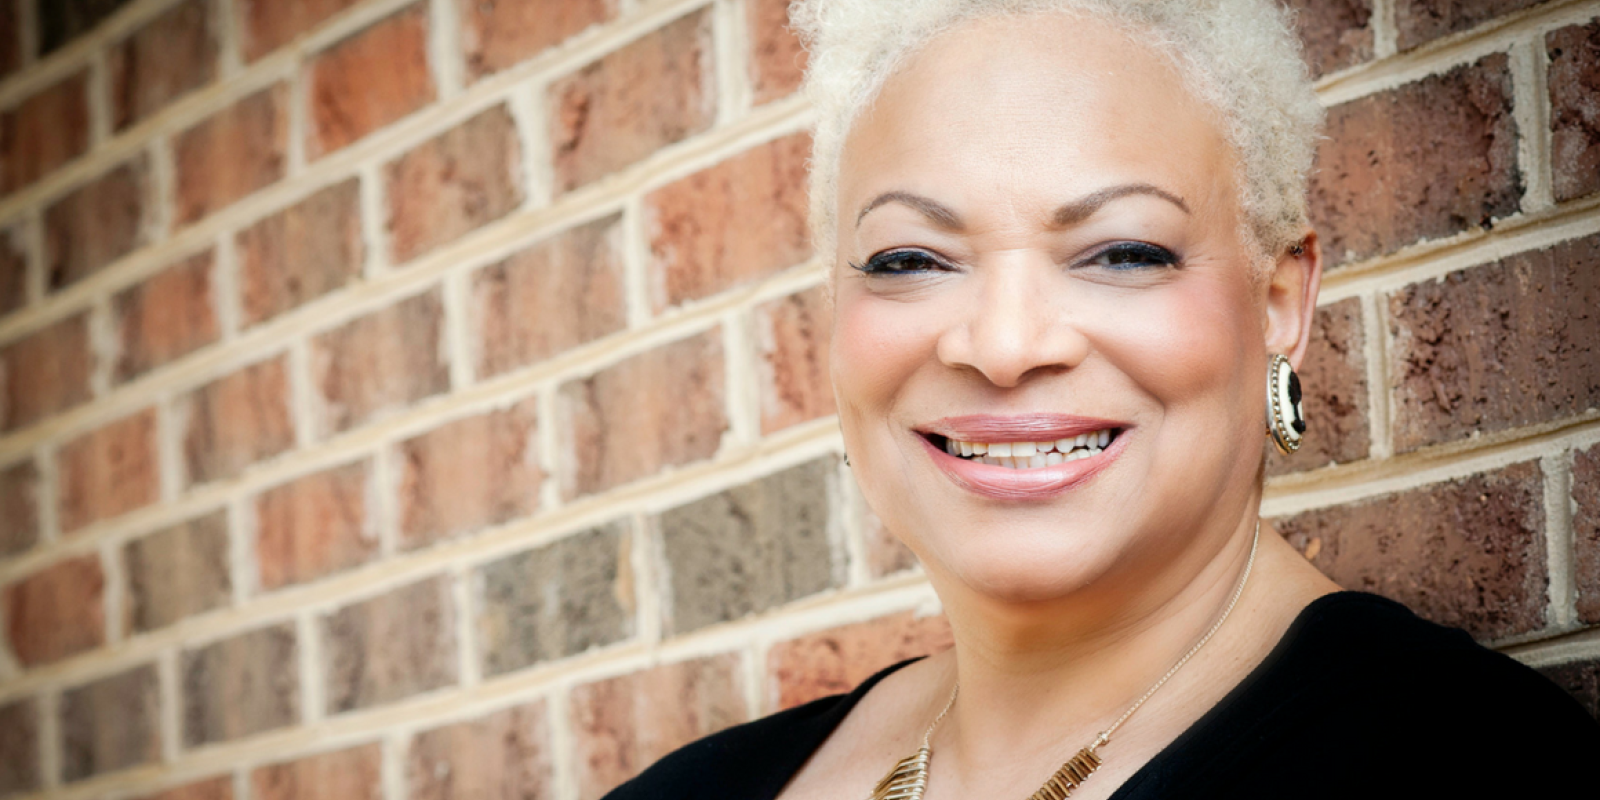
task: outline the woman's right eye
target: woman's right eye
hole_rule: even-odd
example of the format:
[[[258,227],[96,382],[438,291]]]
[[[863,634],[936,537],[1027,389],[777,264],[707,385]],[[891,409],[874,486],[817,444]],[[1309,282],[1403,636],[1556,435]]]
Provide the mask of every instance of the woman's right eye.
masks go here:
[[[893,275],[922,273],[936,271],[948,271],[952,269],[949,265],[927,251],[915,249],[896,249],[873,254],[864,264],[850,263],[852,268],[869,275]]]

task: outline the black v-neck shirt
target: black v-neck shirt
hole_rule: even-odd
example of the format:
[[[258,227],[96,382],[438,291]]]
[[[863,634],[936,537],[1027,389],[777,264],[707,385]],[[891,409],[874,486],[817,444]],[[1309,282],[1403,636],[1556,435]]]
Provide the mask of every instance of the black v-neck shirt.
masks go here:
[[[1421,620],[1399,604],[1374,595],[1344,591],[1319,598],[1304,609],[1266,659],[1213,708],[1126,781],[1112,800],[1172,800],[1196,798],[1600,798],[1600,725],[1558,687],[1528,667],[1476,644],[1466,633]],[[606,800],[768,800],[774,798],[872,687],[907,661],[875,674],[849,694],[824,698],[699,740],[671,754],[608,795]],[[871,785],[851,794],[867,798]]]

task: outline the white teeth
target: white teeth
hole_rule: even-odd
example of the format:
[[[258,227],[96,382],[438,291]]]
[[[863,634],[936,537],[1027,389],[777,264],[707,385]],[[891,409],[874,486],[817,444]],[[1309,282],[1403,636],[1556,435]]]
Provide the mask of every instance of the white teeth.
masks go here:
[[[988,455],[996,457],[1009,457],[1013,455],[1013,443],[989,443]]]
[[[1087,446],[1088,438],[1090,434],[1081,434],[1076,437],[1074,441],[1074,446],[1079,448]]]
[[[983,456],[988,454],[988,446],[986,443],[976,442],[971,443],[974,456]]]
[[[1047,465],[1047,455],[1036,454],[1027,459],[1027,466],[1030,468],[1041,468]]]
[[[1064,462],[1065,457],[1062,453],[1053,451],[1045,455],[1046,457],[1045,466],[1051,466],[1058,465]]]
[[[1111,443],[1114,429],[1106,429],[1054,441],[1034,442],[978,442],[947,439],[944,445],[947,453],[972,460],[979,463],[1025,469],[1052,466],[1099,454]]]
[[[1110,444],[1110,430],[1103,430],[1098,433],[1098,448],[1104,448]]]
[[[1070,452],[1075,445],[1076,439],[1072,437],[1057,440],[1055,443],[1055,449],[1062,453]]]
[[[1016,457],[1033,457],[1038,451],[1038,447],[1036,443],[1030,442],[1019,442],[1011,444],[1012,455]]]
[[[969,457],[973,455],[974,451],[973,443],[969,442],[959,442],[959,454],[964,457]]]

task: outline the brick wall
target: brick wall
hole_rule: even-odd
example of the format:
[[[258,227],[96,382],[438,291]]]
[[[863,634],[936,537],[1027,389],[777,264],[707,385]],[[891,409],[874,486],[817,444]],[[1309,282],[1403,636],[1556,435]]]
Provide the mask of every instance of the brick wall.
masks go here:
[[[802,59],[779,0],[0,0],[0,798],[594,798],[666,751],[705,732],[848,687],[882,665],[949,642],[936,602],[908,556],[865,509],[843,464],[826,376],[827,307],[802,224],[809,110],[794,93]],[[1389,594],[1542,668],[1600,714],[1600,242],[1600,2],[1301,0],[1303,33],[1331,118],[1312,201],[1331,258],[1306,377],[1313,434],[1306,452],[1274,462],[1265,508],[1306,556],[1346,585]]]

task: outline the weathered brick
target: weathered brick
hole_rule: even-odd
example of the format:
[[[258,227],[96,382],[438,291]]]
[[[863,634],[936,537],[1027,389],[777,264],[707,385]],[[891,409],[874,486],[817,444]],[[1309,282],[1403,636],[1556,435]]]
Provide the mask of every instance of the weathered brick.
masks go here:
[[[618,10],[618,0],[458,0],[462,24],[463,51],[470,74],[476,79],[503,70],[557,45],[581,31],[614,18]]]
[[[1280,4],[1294,11],[1296,29],[1303,47],[1303,54],[1313,77],[1333,72],[1370,60],[1373,56],[1374,40],[1370,22],[1372,15],[1372,0],[1280,0]]]
[[[1584,25],[1575,25],[1552,31],[1545,36],[1545,43],[1549,64],[1547,76],[1551,109],[1551,155],[1554,200],[1565,201],[1600,191],[1600,19]]]
[[[21,43],[19,33],[21,25],[18,15],[18,6],[13,3],[0,3],[0,31],[8,31],[10,35],[0,36],[0,78],[8,77],[21,67],[22,61]],[[4,781],[0,779],[0,794],[4,794]]]
[[[877,579],[915,568],[920,563],[914,553],[889,531],[881,519],[862,501],[859,526],[865,543],[867,563],[870,574]]]
[[[477,328],[478,374],[492,377],[539,361],[576,346],[624,329],[627,325],[622,257],[622,230],[620,217],[612,216],[565,231],[479,271],[472,278],[473,319]]]
[[[136,632],[150,631],[174,623],[187,617],[227,605],[231,597],[231,581],[229,567],[229,544],[226,513],[219,510],[129,542],[123,549],[128,599],[126,611],[131,629]]]
[[[246,326],[257,324],[359,280],[366,251],[362,240],[359,180],[353,178],[320,190],[291,206],[261,220],[239,234],[237,239],[243,321]]]
[[[524,195],[519,176],[521,155],[514,122],[507,108],[502,104],[489,109],[394,160],[385,167],[388,196],[387,223],[394,261],[400,264],[504,216],[521,204]]]
[[[480,596],[479,628],[484,672],[493,676],[625,639],[632,634],[634,607],[633,578],[628,559],[629,540],[625,523],[618,522],[570,535],[554,543],[498,560],[483,567],[479,574]]]
[[[1576,578],[1577,598],[1577,610],[1581,621],[1590,624],[1600,624],[1600,444],[1574,453],[1571,482],[1571,499],[1573,511],[1572,529],[1574,552],[1573,570]]]
[[[558,399],[559,428],[562,436],[562,492],[568,498],[601,492],[673,467],[709,458],[717,451],[728,422],[724,406],[724,366],[720,330],[715,329],[634,357],[610,367],[589,378],[568,383],[561,388]]]
[[[30,0],[34,3],[39,37],[39,51],[41,55],[49,54],[73,39],[88,32],[129,2],[129,0]]]
[[[320,754],[258,768],[251,775],[251,797],[255,800],[383,800],[381,770],[383,758],[381,743],[373,743]]]
[[[1395,4],[1395,21],[1397,45],[1403,51],[1445,35],[1465,30],[1504,14],[1534,5],[1542,0],[1398,0]]]
[[[285,84],[279,84],[252,94],[174,137],[173,148],[176,179],[175,201],[177,224],[184,224],[196,221],[284,177],[287,162],[288,90]]]
[[[1370,448],[1364,331],[1360,298],[1350,298],[1317,309],[1306,354],[1298,372],[1304,392],[1303,410],[1306,416],[1307,430],[1301,450],[1291,456],[1284,456],[1264,441],[1264,445],[1270,452],[1268,474],[1281,474],[1318,468],[1333,463],[1346,463],[1367,457]]]
[[[182,785],[153,794],[144,796],[140,800],[234,800],[233,779],[231,775],[223,775]]]
[[[109,171],[51,204],[44,211],[45,261],[46,280],[49,290],[59,290],[93,274],[145,242],[145,209],[148,199],[148,170],[145,158],[140,156]]]
[[[0,706],[0,752],[6,755],[0,759],[0,797],[9,797],[30,792],[41,787],[39,732],[39,710],[37,700],[25,698]]]
[[[0,228],[0,314],[8,314],[27,305],[27,275],[28,269],[24,225],[18,222]]]
[[[119,383],[134,379],[153,369],[220,339],[220,329],[213,303],[213,252],[207,251],[186,259],[146,280],[115,295],[112,300],[113,328],[117,331],[119,350],[114,366],[114,380]]]
[[[1540,672],[1572,695],[1592,717],[1600,720],[1600,659],[1591,658],[1542,668]]]
[[[21,553],[34,545],[39,540],[39,506],[40,478],[36,464],[31,459],[0,469],[0,557]]]
[[[638,161],[663,148],[709,128],[714,121],[716,97],[712,63],[711,16],[704,10],[690,14],[609,54],[571,76],[556,82],[550,89],[551,139],[554,143],[556,188],[563,193]]]
[[[428,64],[428,28],[426,8],[420,3],[393,15],[335,45],[317,56],[309,65],[310,123],[307,145],[308,157],[315,158],[342,148],[434,101],[436,93]]]
[[[595,800],[671,751],[690,742],[749,719],[743,695],[739,655],[727,654],[665,665],[576,687],[570,692],[570,714],[574,730],[579,798]]]
[[[1600,236],[1593,236],[1449,274],[1442,279],[1409,285],[1389,297],[1390,352],[1395,448],[1400,451],[1575,415],[1600,406],[1600,294]]]
[[[408,797],[412,800],[477,800],[481,798],[543,798],[555,795],[548,715],[544,701],[536,701],[479,718],[421,732],[412,739],[407,755]]]
[[[748,20],[748,34],[751,45],[750,79],[755,103],[761,104],[790,95],[800,87],[807,61],[807,55],[798,37],[789,25],[788,0],[746,0],[746,16]]]
[[[245,633],[183,653],[180,674],[183,709],[183,740],[186,747],[234,740],[295,724],[299,718],[298,650],[294,623],[287,622]]]
[[[324,618],[321,625],[328,713],[333,714],[388,703],[457,682],[454,621],[449,578],[437,576],[340,609]]]
[[[321,434],[342,432],[450,389],[449,366],[443,351],[444,314],[440,291],[435,289],[371,313],[314,338],[311,345],[312,377],[322,405],[318,428]]]
[[[255,61],[313,29],[340,11],[357,4],[361,0],[238,0],[242,50],[247,61]]]
[[[86,152],[89,142],[88,102],[87,97],[88,71],[84,69],[24,99],[15,107],[0,113],[0,195],[8,194],[29,185]]]
[[[159,685],[155,664],[148,664],[63,692],[61,699],[60,728],[62,779],[69,782],[160,760],[161,744],[159,725]]]
[[[833,414],[835,410],[829,363],[829,342],[832,323],[832,306],[822,286],[766,303],[755,310],[760,362],[762,433],[767,434],[801,422]]]
[[[0,420],[5,431],[14,430],[87,401],[91,396],[91,377],[94,361],[91,351],[87,311],[54,323],[0,349],[0,379],[4,386]]]
[[[308,475],[266,491],[256,500],[258,555],[261,587],[270,590],[315,579],[362,564],[377,555],[378,543],[374,512],[368,508],[369,479],[368,462],[356,462]]]
[[[1344,588],[1379,593],[1405,604],[1421,616],[1442,624],[1463,628],[1483,640],[1536,630],[1544,626],[1548,583],[1546,567],[1542,478],[1538,462],[1522,462],[1494,471],[1329,508],[1310,511],[1274,523],[1290,543],[1308,555],[1310,561]]]
[[[107,57],[114,129],[121,130],[149,116],[178,98],[210,82],[216,76],[218,47],[211,31],[214,24],[210,18],[213,3],[208,0],[186,0],[163,13],[110,48]]]
[[[27,667],[39,666],[93,649],[104,642],[104,577],[98,555],[88,555],[59,562],[6,587],[5,591],[6,631],[11,650],[21,664]]]
[[[668,621],[672,630],[682,633],[764,611],[839,585],[829,533],[838,524],[834,511],[838,493],[834,457],[815,460],[664,512],[658,520],[670,578],[671,604]]]
[[[904,612],[810,634],[772,646],[767,657],[768,702],[774,704],[773,710],[791,708],[821,697],[851,691],[861,682],[885,667],[904,660],[943,651],[953,645],[953,638],[948,622],[943,616],[919,617],[911,612]]]
[[[530,514],[537,510],[543,474],[538,463],[536,402],[530,398],[511,407],[456,420],[398,445],[402,463],[399,493],[401,547],[412,549]]]
[[[62,532],[70,533],[86,525],[152,504],[159,499],[160,485],[156,439],[156,415],[154,409],[148,409],[104,425],[64,444],[58,452],[59,519]]]
[[[649,194],[644,201],[645,225],[650,242],[653,303],[658,311],[770,275],[805,260],[810,251],[807,229],[806,166],[811,144],[808,134],[796,134],[752,149]]]
[[[174,413],[181,436],[186,484],[193,485],[236,477],[251,465],[282,453],[294,447],[295,435],[289,409],[291,391],[287,375],[287,356],[281,356],[243,368],[200,387],[176,399]]]
[[[1310,193],[1310,212],[1322,237],[1329,266],[1390,252],[1419,240],[1449,236],[1476,227],[1484,227],[1518,210],[1524,181],[1517,165],[1518,131],[1512,112],[1512,85],[1506,54],[1495,54],[1429,78],[1333,107],[1329,112],[1326,138],[1319,151]]]

